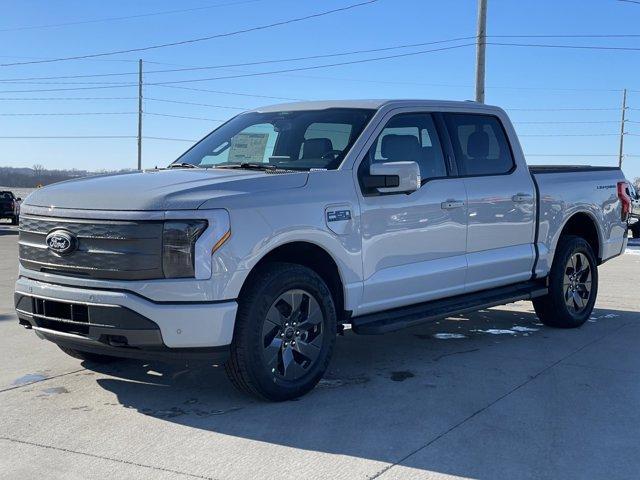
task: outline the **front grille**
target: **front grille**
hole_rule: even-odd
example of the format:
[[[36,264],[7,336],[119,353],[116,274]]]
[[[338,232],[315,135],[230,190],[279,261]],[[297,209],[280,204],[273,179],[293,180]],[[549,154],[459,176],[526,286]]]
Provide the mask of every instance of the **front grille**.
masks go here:
[[[33,315],[39,327],[60,331],[85,335],[89,333],[89,321],[88,306],[79,304],[68,303],[39,298],[32,298],[32,309]]]
[[[45,272],[101,279],[136,280],[162,278],[162,222],[154,221],[127,221],[105,220],[63,219],[48,217],[23,215],[20,222],[19,239],[19,256],[21,264],[26,268]],[[56,254],[47,247],[46,238],[49,233],[59,229],[65,230],[77,238],[77,247],[67,255]]]

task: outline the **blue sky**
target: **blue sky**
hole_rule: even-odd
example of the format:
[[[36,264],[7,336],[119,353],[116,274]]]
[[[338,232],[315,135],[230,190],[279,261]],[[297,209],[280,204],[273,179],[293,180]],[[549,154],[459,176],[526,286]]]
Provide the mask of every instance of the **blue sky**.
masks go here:
[[[617,164],[621,88],[629,88],[624,170],[628,178],[640,177],[640,135],[640,106],[640,51],[580,50],[488,45],[486,101],[509,110],[530,163]],[[145,61],[145,70],[233,64],[445,40],[475,35],[476,0],[382,0],[366,6],[290,25],[187,45],[85,60],[0,67],[0,80],[34,77],[136,72],[138,57]],[[296,1],[292,0],[184,0],[178,3],[164,0],[90,2],[77,0],[5,2],[0,27],[0,64],[131,48],[223,33],[346,6],[359,0]],[[179,84],[184,87],[284,98],[279,99],[186,90],[154,85],[145,86],[145,136],[196,140],[218,125],[214,120],[224,120],[244,109],[291,99],[402,98],[473,99],[475,49],[473,45],[454,49],[379,61],[287,73]],[[136,86],[90,89],[103,84],[0,83],[0,136],[29,136],[136,135],[136,106]],[[610,0],[523,1],[489,0],[487,35],[639,34],[640,4]],[[50,168],[109,169],[136,167],[136,139],[0,139],[0,165],[25,166],[40,164]],[[332,58],[189,72],[145,74],[145,83],[217,77],[349,61],[467,43],[459,42]],[[489,42],[639,47],[639,38],[492,38]],[[165,166],[189,146],[190,142],[144,139],[143,167]],[[152,13],[189,8],[201,8],[187,12],[42,28],[29,27]],[[40,82],[136,82],[136,75],[50,80]],[[88,113],[124,113],[120,115],[45,116],[7,115],[17,113]],[[115,100],[26,100],[40,98],[127,97]],[[17,92],[60,88],[88,88],[83,90],[40,92]],[[182,119],[151,114],[162,114],[203,118],[208,120]],[[181,104],[173,101],[225,106],[230,108]]]

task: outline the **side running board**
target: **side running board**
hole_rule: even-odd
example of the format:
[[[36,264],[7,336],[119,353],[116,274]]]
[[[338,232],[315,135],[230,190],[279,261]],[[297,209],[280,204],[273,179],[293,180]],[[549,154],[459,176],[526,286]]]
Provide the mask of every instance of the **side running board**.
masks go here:
[[[454,315],[473,311],[523,300],[527,300],[546,295],[548,290],[544,283],[537,281],[530,281],[522,283],[443,299],[393,309],[352,318],[351,322],[354,333],[366,335],[386,333]]]

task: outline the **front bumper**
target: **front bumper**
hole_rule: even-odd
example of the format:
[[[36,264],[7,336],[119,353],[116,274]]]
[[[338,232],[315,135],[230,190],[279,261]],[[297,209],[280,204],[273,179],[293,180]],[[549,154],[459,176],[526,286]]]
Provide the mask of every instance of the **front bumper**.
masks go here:
[[[154,302],[131,292],[80,288],[43,282],[20,276],[16,283],[15,302],[17,314],[21,324],[36,331],[39,336],[58,344],[79,350],[108,355],[154,360],[208,360],[222,364],[228,354],[228,347],[232,341],[237,305],[235,301],[195,303],[191,302],[175,303]]]

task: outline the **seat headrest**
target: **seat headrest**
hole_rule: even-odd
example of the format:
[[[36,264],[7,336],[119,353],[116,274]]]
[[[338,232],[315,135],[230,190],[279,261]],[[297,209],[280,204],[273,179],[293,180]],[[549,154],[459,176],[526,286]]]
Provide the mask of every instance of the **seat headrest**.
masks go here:
[[[333,150],[333,146],[331,140],[328,138],[313,138],[304,140],[302,150],[302,159],[320,159],[324,154]]]
[[[475,159],[482,158],[486,158],[489,153],[489,136],[486,132],[482,131],[475,131],[468,137],[467,144],[467,157]]]
[[[420,149],[420,145],[417,137],[413,135],[402,135],[390,134],[385,136],[382,138],[381,149],[381,154],[387,161],[418,161]]]

